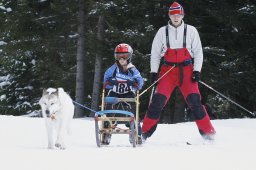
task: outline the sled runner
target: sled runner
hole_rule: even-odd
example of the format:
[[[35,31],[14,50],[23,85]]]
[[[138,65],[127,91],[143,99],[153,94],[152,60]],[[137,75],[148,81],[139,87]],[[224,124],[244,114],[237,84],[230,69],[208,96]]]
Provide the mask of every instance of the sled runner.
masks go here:
[[[130,142],[134,148],[135,146],[136,148],[136,144],[138,144],[138,136],[139,102],[139,95],[138,91],[137,94],[135,98],[124,98],[110,97],[106,97],[104,96],[105,92],[105,89],[103,89],[102,96],[102,100],[101,111],[96,112],[95,115],[95,123],[96,143],[99,148],[103,145],[109,145],[110,143],[111,138],[112,134],[128,134]],[[136,117],[131,111],[131,105],[134,104],[135,102],[136,108]],[[127,127],[123,128],[125,127],[120,128],[120,125],[124,125]],[[107,107],[114,108],[114,110],[110,109]],[[108,108],[108,109],[105,110],[105,108]]]

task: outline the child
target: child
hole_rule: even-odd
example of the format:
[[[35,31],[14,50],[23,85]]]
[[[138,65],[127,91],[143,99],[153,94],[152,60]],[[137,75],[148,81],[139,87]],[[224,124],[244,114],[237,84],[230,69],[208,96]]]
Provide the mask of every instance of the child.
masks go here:
[[[104,75],[104,84],[107,84],[106,88],[108,94],[106,95],[110,97],[127,98],[134,98],[136,90],[140,90],[142,87],[144,82],[142,77],[141,77],[140,73],[136,68],[131,62],[133,51],[131,47],[128,44],[122,43],[118,45],[117,45],[114,52],[115,62],[112,66],[107,69]],[[139,124],[138,130],[139,140],[139,144],[140,142],[141,128]],[[135,106],[133,102],[131,110],[135,115]],[[105,144],[109,144],[110,140],[110,136],[109,134],[109,139],[103,140]],[[108,108],[109,106],[106,107],[109,109],[114,109],[112,108]]]

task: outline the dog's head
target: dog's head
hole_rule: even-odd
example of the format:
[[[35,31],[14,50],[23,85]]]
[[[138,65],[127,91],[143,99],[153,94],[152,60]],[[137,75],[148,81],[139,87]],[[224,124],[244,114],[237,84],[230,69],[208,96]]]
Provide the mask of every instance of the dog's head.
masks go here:
[[[50,88],[46,89],[48,90],[44,89],[43,92],[41,99],[40,98],[39,103],[41,107],[43,116],[46,117],[50,117],[50,118],[54,117],[54,116],[60,109],[60,103],[58,89]]]

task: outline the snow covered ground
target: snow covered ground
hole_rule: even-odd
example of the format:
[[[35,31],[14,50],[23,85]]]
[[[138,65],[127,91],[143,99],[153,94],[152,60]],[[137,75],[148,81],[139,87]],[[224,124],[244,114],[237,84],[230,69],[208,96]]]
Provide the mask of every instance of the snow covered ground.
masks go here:
[[[164,124],[160,124],[154,135],[142,146],[133,148],[128,141],[128,135],[113,135],[112,140],[109,146],[98,148],[95,141],[95,136],[94,121],[91,119],[75,119],[72,124],[72,133],[68,138],[67,150],[48,150],[46,132],[43,118],[16,117],[12,116],[0,116],[0,170],[86,170],[90,169],[113,170],[140,170],[238,170],[256,170],[256,119],[246,119],[214,120],[212,122],[216,129],[217,133],[216,140],[211,143],[203,141],[198,132],[194,122],[174,124],[170,125]],[[187,145],[186,142],[190,142],[193,145]]]

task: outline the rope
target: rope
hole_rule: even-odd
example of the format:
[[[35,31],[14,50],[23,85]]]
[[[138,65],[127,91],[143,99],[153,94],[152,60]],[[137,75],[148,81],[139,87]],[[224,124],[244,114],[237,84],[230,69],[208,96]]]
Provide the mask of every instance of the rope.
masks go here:
[[[76,104],[81,107],[91,111],[95,113],[98,111],[92,110],[92,109],[81,104],[75,101],[72,102],[75,104]]]
[[[146,92],[159,81],[168,73],[175,67],[175,65],[173,66],[166,72],[157,80],[153,83],[146,89],[141,93],[140,93],[139,97],[140,96]]]

